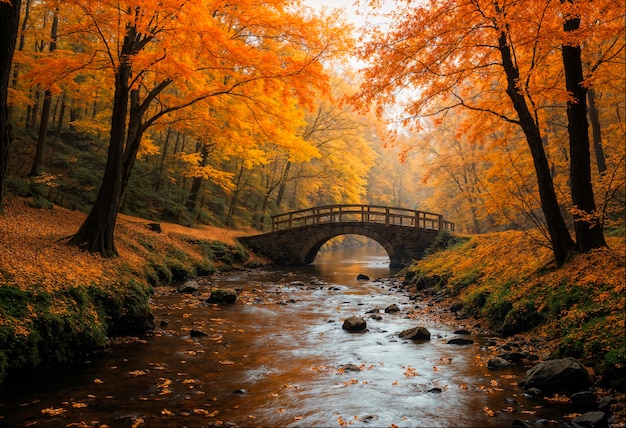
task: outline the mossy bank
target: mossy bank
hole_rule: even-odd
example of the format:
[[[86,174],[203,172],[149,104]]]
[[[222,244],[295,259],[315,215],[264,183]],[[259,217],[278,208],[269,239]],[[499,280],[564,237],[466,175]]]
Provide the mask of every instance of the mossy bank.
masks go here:
[[[79,227],[84,214],[53,206],[44,208],[34,207],[29,199],[16,198],[8,202],[0,216],[0,252],[4,255],[0,261],[0,384],[10,375],[22,371],[80,361],[106,346],[110,336],[139,334],[153,328],[153,318],[150,308],[150,297],[154,287],[210,274],[244,265],[248,259],[248,253],[229,236],[211,239],[218,234],[216,228],[194,229],[168,224],[156,225],[140,219],[121,216],[116,229],[116,241],[120,257],[113,259],[105,259],[68,245],[67,240]]]
[[[602,386],[622,390],[626,384],[625,309],[624,240],[623,232],[607,238],[610,247],[577,256],[560,268],[552,264],[550,250],[540,245],[538,240],[530,235],[519,232],[504,232],[468,237],[459,237],[448,234],[441,235],[429,256],[407,268],[405,275],[405,285],[421,290],[430,290],[449,297],[448,301],[460,317],[475,317],[505,337],[528,334],[545,337],[552,345],[551,357],[576,357],[594,370]]]

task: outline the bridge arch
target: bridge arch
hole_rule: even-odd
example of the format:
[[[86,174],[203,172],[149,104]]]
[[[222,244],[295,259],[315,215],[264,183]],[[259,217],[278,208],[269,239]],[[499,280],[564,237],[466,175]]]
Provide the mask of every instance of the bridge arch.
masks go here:
[[[263,234],[238,238],[241,243],[256,253],[267,257],[279,265],[305,265],[313,262],[318,251],[324,243],[336,236],[353,234],[365,236],[379,243],[386,250],[390,260],[390,267],[395,268],[407,266],[414,260],[422,257],[426,248],[432,245],[438,232],[442,230],[454,230],[454,224],[444,220],[442,215],[399,208],[351,204],[319,207],[282,214],[273,217],[272,232]]]
[[[390,264],[394,266],[394,262],[396,255],[396,250],[391,242],[379,233],[372,231],[358,231],[347,233],[328,230],[326,232],[311,238],[306,242],[302,244],[302,249],[299,255],[299,258],[304,261],[304,264],[309,264],[313,263],[317,254],[322,246],[331,239],[338,236],[353,235],[363,236],[372,239],[384,248],[390,260]]]

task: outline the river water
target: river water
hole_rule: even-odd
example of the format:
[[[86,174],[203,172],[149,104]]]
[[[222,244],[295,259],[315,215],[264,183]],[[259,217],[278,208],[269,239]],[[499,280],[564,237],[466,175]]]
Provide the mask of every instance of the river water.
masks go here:
[[[530,425],[559,426],[566,409],[542,400],[536,401],[525,396],[516,384],[527,368],[522,366],[502,371],[490,371],[485,367],[490,354],[484,346],[486,338],[468,335],[476,343],[464,346],[446,344],[458,328],[471,326],[438,324],[433,318],[413,319],[406,314],[421,301],[412,301],[390,278],[389,261],[382,248],[365,247],[330,251],[319,256],[311,267],[226,272],[201,280],[200,294],[181,294],[171,287],[158,288],[153,299],[157,329],[153,334],[121,343],[86,364],[21,379],[0,397],[0,426],[97,426],[198,427],[202,426],[321,427],[355,426],[388,427],[511,426],[515,418],[527,421]],[[241,294],[234,305],[213,305],[204,303],[212,287],[238,288]],[[432,332],[430,342],[413,342],[398,338],[399,331],[422,324]],[[342,329],[343,319],[355,315],[367,319],[367,332],[350,334]],[[402,309],[398,314],[385,314],[384,309],[394,303]],[[356,281],[357,274],[369,275],[371,281]]]

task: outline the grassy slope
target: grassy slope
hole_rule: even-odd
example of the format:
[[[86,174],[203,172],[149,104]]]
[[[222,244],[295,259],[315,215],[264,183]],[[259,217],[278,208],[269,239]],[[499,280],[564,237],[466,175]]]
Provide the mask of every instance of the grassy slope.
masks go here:
[[[463,303],[463,311],[487,321],[491,327],[507,336],[518,334],[534,334],[548,337],[554,345],[553,356],[573,356],[581,359],[595,370],[603,379],[605,385],[622,389],[625,383],[625,281],[624,268],[625,238],[608,238],[610,248],[597,250],[589,254],[577,256],[563,267],[557,268],[551,263],[552,255],[550,250],[540,245],[521,232],[504,232],[468,237],[445,250],[436,252],[408,269],[407,280],[419,288],[433,287],[445,289],[448,295],[455,296]]]
[[[121,257],[114,259],[105,259],[67,245],[67,240],[81,225],[85,214],[54,206],[50,208],[32,208],[28,199],[16,198],[8,202],[0,216],[0,340],[0,382],[11,371],[79,360],[107,342],[107,335],[135,333],[150,327],[151,317],[149,302],[152,286],[209,274],[218,269],[227,269],[245,262],[248,256],[244,249],[236,244],[235,238],[246,233],[209,227],[194,229],[172,224],[161,224],[162,233],[149,230],[146,220],[120,215],[116,230],[116,243]]]

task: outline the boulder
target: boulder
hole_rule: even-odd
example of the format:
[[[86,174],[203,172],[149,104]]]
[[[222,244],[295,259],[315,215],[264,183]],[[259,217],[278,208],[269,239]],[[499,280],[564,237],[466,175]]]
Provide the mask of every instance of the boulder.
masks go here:
[[[463,303],[459,302],[455,302],[457,303],[452,304],[450,308],[449,309],[450,312],[454,312],[455,313],[461,311],[463,308]]]
[[[537,388],[547,394],[567,392],[572,393],[586,390],[594,384],[586,368],[574,358],[569,357],[567,358],[549,360],[539,364],[527,371],[524,379],[518,385],[525,390],[532,388]]]
[[[460,330],[456,330],[452,333],[459,335],[468,335],[472,334],[466,329],[458,329]]]
[[[198,282],[194,280],[190,280],[179,286],[177,290],[180,293],[192,293],[198,291],[199,286]]]
[[[341,328],[350,332],[356,332],[365,330],[366,326],[366,321],[360,317],[353,316],[346,319]]]
[[[429,330],[422,326],[418,326],[413,328],[405,330],[399,333],[399,337],[404,339],[417,340],[430,340],[431,332],[430,334]]]
[[[505,369],[512,367],[512,363],[511,363],[505,359],[500,357],[494,357],[489,360],[487,364],[488,369],[494,370],[498,370]]]
[[[607,415],[603,412],[599,411],[593,411],[585,413],[580,416],[574,418],[572,421],[575,427],[605,428],[608,428],[609,426]]]
[[[599,401],[597,407],[597,409],[606,413],[609,414],[611,413],[611,405],[615,403],[616,401],[613,396],[603,396]]]
[[[395,304],[393,304],[385,308],[384,312],[387,313],[395,313],[400,312],[400,308]]]
[[[370,280],[369,276],[363,274],[359,274],[357,277],[357,280],[360,281],[368,281]]]
[[[499,354],[498,353],[498,357],[502,358],[508,361],[515,362],[519,362],[524,359],[524,354],[523,354],[519,352],[511,351],[509,352],[503,352]]]
[[[583,391],[573,394],[570,398],[573,404],[578,408],[576,409],[592,410],[596,410],[598,407],[598,399],[597,395],[589,391]]]
[[[191,330],[190,331],[190,336],[193,337],[204,337],[209,335],[205,332],[200,330],[193,329]]]
[[[206,301],[209,303],[226,304],[230,304],[235,303],[238,295],[235,289],[221,289],[217,288],[212,290],[210,296]]]

